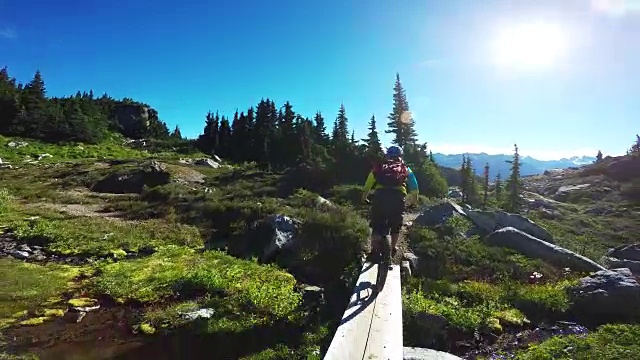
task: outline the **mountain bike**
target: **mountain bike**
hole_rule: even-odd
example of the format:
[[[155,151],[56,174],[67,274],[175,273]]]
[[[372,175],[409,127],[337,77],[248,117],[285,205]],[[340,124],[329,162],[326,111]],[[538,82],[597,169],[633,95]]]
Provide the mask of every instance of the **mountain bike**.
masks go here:
[[[373,241],[371,245],[371,261],[378,264],[378,271],[377,275],[376,284],[378,291],[381,291],[384,286],[388,272],[391,266],[391,239],[390,234],[387,233],[381,240],[379,245],[376,247],[374,247]],[[365,200],[366,204],[370,206],[372,194],[370,194]]]

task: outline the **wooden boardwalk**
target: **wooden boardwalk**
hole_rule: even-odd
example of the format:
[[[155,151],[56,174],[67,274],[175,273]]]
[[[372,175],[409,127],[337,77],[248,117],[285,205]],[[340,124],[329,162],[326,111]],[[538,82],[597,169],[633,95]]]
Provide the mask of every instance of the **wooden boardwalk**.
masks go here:
[[[377,291],[376,279],[379,265],[365,262],[358,280],[338,328],[324,358],[326,360],[353,360],[358,359],[403,360],[402,313],[400,270],[399,266],[394,265],[388,272],[384,286],[380,292]]]

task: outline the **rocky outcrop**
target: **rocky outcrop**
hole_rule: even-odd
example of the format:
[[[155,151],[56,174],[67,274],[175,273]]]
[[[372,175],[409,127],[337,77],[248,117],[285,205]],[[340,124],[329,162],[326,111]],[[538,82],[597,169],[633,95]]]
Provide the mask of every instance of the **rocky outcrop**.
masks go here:
[[[481,211],[469,209],[464,209],[458,205],[450,201],[446,201],[442,203],[431,207],[420,214],[413,222],[421,226],[433,227],[443,223],[452,216],[457,214],[466,217],[475,225],[477,232],[484,236],[502,228],[509,227],[515,228],[530,235],[550,243],[555,243],[552,237],[547,231],[530,220],[520,215],[511,214],[501,211]]]
[[[455,214],[461,215],[466,217],[466,213],[461,207],[454,203],[449,201],[444,202],[439,204],[431,207],[425,210],[419,215],[416,218],[413,223],[422,226],[429,227],[433,227],[443,223],[449,218]]]
[[[599,271],[581,279],[578,285],[569,290],[573,302],[573,312],[594,324],[600,324],[621,321],[627,323],[640,320],[640,285],[627,268],[607,270]]]
[[[620,157],[613,158],[611,162],[606,166],[605,173],[608,177],[618,181],[627,181],[631,180],[635,178],[640,178],[640,156],[634,156],[628,155]]]
[[[136,137],[140,132],[144,131],[149,127],[150,113],[150,108],[141,105],[131,104],[122,104],[114,107],[111,114],[111,118],[120,126],[124,135],[128,137]]]
[[[486,235],[490,234],[497,230],[507,227],[515,228],[534,237],[549,243],[553,244],[554,241],[550,233],[546,230],[525,217],[515,214],[511,214],[501,211],[492,212],[488,211],[484,211],[466,210],[467,217]]]
[[[551,264],[561,267],[567,267],[579,271],[590,272],[602,270],[606,270],[604,267],[589,259],[583,256],[561,247],[539,239],[512,227],[506,227],[492,233],[484,239],[490,245],[510,248],[532,258],[539,258]]]
[[[144,186],[151,187],[170,183],[171,175],[164,165],[156,161],[152,161],[142,165],[138,168],[124,172],[116,172],[98,181],[92,186],[91,190],[96,192],[120,194],[127,193],[142,193]]]
[[[262,262],[268,262],[274,258],[282,251],[292,246],[296,240],[297,229],[300,222],[287,216],[281,215],[274,215],[267,218],[266,221],[273,228],[273,235],[264,250],[261,259]]]
[[[640,275],[640,244],[630,244],[626,245],[623,245],[609,250],[603,259],[603,263],[609,268],[628,268],[634,275]]]

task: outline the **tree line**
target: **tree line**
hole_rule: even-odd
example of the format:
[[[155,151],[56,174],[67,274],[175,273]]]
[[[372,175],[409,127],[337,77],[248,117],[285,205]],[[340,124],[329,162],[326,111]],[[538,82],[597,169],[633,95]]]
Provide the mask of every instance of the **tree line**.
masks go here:
[[[332,124],[328,124],[324,114],[317,112],[312,119],[296,112],[290,101],[278,107],[270,98],[263,99],[255,106],[236,113],[230,117],[211,112],[207,113],[203,133],[194,140],[183,139],[178,126],[171,133],[166,124],[158,118],[158,113],[146,104],[127,98],[117,100],[105,93],[97,98],[92,91],[78,92],[74,96],[60,97],[47,97],[45,82],[40,71],[36,71],[31,81],[25,84],[17,82],[4,66],[0,71],[0,135],[34,138],[50,142],[70,142],[99,143],[113,133],[120,133],[127,138],[161,140],[163,145],[190,151],[195,149],[236,162],[254,162],[260,167],[270,171],[281,171],[300,166],[312,169],[332,183],[362,183],[372,164],[382,159],[383,151],[378,132],[378,121],[373,114],[368,124],[368,133],[365,139],[356,139],[354,130],[350,128],[346,107],[341,103]],[[422,193],[428,196],[445,196],[448,187],[425,144],[418,143],[414,120],[410,115],[408,99],[397,73],[393,91],[393,107],[387,118],[387,133],[393,134],[393,144],[403,147],[406,160],[416,174]],[[114,109],[124,105],[137,105],[149,108],[148,124],[126,128],[114,118]]]
[[[350,128],[346,105],[341,104],[329,130],[324,114],[318,112],[311,118],[298,113],[289,101],[278,107],[273,100],[264,97],[255,107],[251,106],[245,111],[236,111],[232,118],[212,112],[207,113],[203,133],[196,139],[197,147],[206,153],[213,154],[237,162],[252,162],[269,171],[278,171],[303,166],[330,177],[329,181],[336,183],[363,182],[372,165],[382,159],[384,154],[379,135],[377,118],[373,114],[368,123],[368,133],[365,139],[356,139],[354,130]],[[402,147],[405,153],[405,160],[415,173],[422,193],[427,196],[440,197],[445,195],[448,187],[425,143],[418,143],[414,119],[410,117],[409,104],[400,78],[397,73],[393,93],[393,107],[387,118],[387,133],[393,134],[392,143]]]
[[[36,71],[31,81],[23,85],[10,76],[6,66],[0,70],[0,134],[11,136],[22,136],[52,142],[71,141],[89,143],[98,143],[104,140],[109,133],[119,132],[128,137],[135,138],[171,139],[171,135],[180,136],[174,132],[172,135],[163,121],[159,120],[157,112],[150,108],[149,113],[148,124],[130,129],[124,129],[121,124],[116,121],[112,115],[114,108],[121,105],[131,105],[150,106],[127,98],[118,101],[105,93],[97,98],[92,91],[78,92],[73,96],[47,98],[46,93],[46,86],[40,71]]]

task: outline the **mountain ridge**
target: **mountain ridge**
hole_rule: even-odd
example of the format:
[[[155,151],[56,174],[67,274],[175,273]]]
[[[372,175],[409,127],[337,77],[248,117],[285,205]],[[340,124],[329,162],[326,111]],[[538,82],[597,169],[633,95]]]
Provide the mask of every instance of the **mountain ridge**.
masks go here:
[[[511,164],[507,161],[513,160],[513,155],[509,154],[492,154],[482,153],[452,154],[434,153],[433,156],[435,162],[441,167],[459,169],[461,165],[463,155],[468,156],[471,160],[472,165],[476,174],[482,176],[484,172],[484,168],[485,164],[489,163],[489,175],[492,179],[496,177],[498,173],[504,178],[510,173],[510,168]],[[595,162],[596,158],[584,155],[585,156],[575,156],[568,158],[563,158],[556,160],[540,160],[530,156],[521,156],[521,176],[535,175],[544,173],[546,170],[557,169],[564,169],[574,167],[578,167]]]

